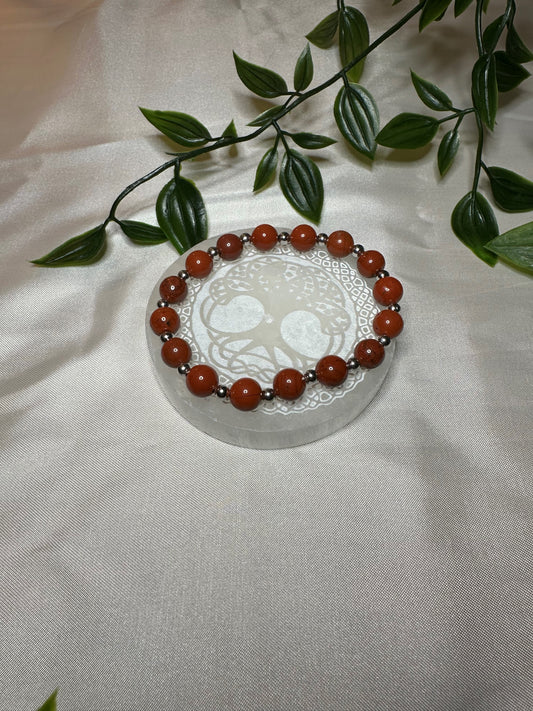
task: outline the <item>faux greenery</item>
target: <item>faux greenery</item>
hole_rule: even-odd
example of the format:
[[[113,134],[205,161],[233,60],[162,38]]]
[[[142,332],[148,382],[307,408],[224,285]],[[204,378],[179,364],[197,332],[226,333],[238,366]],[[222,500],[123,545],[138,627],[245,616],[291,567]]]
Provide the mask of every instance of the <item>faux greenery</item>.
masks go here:
[[[336,139],[303,131],[287,131],[283,126],[284,118],[312,97],[338,82],[339,89],[332,109],[341,137],[359,153],[374,161],[378,146],[399,149],[417,149],[434,141],[444,123],[451,126],[438,141],[437,164],[441,177],[451,169],[460,146],[460,129],[464,119],[474,120],[477,131],[477,150],[471,190],[457,202],[450,220],[455,235],[482,260],[493,267],[499,258],[522,270],[533,272],[533,221],[501,234],[489,199],[478,189],[482,170],[487,176],[493,202],[501,209],[512,213],[533,210],[533,182],[505,167],[487,166],[483,159],[484,137],[495,129],[499,95],[513,90],[530,75],[524,65],[533,60],[533,53],[524,44],[515,25],[518,0],[506,0],[503,13],[488,23],[486,15],[489,0],[422,0],[372,43],[367,22],[361,11],[338,0],[336,9],[321,20],[307,35],[307,41],[295,65],[291,90],[285,78],[270,69],[253,64],[234,53],[235,66],[240,80],[255,95],[278,102],[248,123],[251,131],[239,134],[232,120],[220,136],[213,136],[201,121],[183,112],[140,109],[147,120],[180,147],[172,158],[126,187],[112,204],[108,217],[99,225],[67,241],[33,263],[44,266],[78,266],[100,260],[106,249],[106,227],[114,221],[127,237],[136,244],[153,245],[169,240],[180,254],[207,237],[207,214],[199,188],[181,172],[185,163],[201,155],[258,138],[267,132],[272,135],[272,145],[259,160],[253,184],[254,192],[266,188],[278,173],[282,194],[299,214],[317,224],[320,220],[324,197],[323,179],[317,163],[304,151],[324,149]],[[420,32],[452,11],[457,19],[475,2],[472,30],[478,56],[471,73],[472,105],[460,108],[436,85],[411,70],[411,80],[419,99],[432,113],[399,113],[380,129],[379,110],[370,91],[360,83],[366,58],[417,15]],[[137,187],[170,169],[174,175],[160,191],[156,205],[157,226],[117,217],[117,209],[124,198]],[[312,87],[314,67],[309,43],[322,50],[337,43],[342,69],[321,84]],[[392,0],[394,6],[403,0]]]
[[[56,711],[57,707],[56,699],[58,691],[58,689],[55,689],[45,702],[41,705],[37,711]]]

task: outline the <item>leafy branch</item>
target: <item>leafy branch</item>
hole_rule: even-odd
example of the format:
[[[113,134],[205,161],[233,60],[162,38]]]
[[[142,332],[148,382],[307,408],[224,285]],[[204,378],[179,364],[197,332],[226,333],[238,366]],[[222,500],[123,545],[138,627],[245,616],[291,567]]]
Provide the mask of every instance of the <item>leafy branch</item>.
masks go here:
[[[75,266],[93,263],[104,255],[107,240],[106,227],[114,221],[135,244],[152,245],[169,240],[180,254],[207,237],[207,214],[201,194],[194,182],[181,174],[183,164],[199,156],[256,139],[269,130],[273,135],[273,143],[259,160],[252,189],[257,191],[269,186],[278,171],[280,189],[294,210],[315,223],[320,221],[324,197],[323,177],[314,159],[296,149],[311,150],[323,149],[336,142],[334,138],[304,131],[287,131],[282,120],[306,101],[336,83],[341,82],[333,107],[335,122],[342,137],[353,149],[374,161],[378,146],[400,149],[416,149],[431,143],[444,123],[454,122],[438,143],[437,164],[442,177],[449,171],[460,148],[460,128],[464,119],[473,115],[478,135],[472,189],[455,205],[450,222],[457,237],[491,267],[500,257],[518,268],[533,272],[533,221],[500,235],[494,210],[479,189],[481,173],[486,174],[495,205],[508,212],[533,210],[533,182],[508,169],[484,164],[483,155],[485,133],[495,128],[499,94],[513,90],[530,75],[523,65],[533,60],[533,54],[520,38],[514,23],[518,0],[507,0],[504,12],[484,27],[488,0],[475,0],[474,34],[478,55],[471,76],[472,105],[458,109],[444,91],[411,70],[411,80],[418,97],[428,109],[446,114],[441,118],[417,113],[402,113],[394,117],[380,129],[379,109],[370,91],[359,83],[367,56],[419,14],[419,31],[442,18],[453,0],[421,0],[371,44],[368,24],[361,11],[336,0],[336,10],[325,17],[307,36],[308,42],[295,62],[292,91],[283,77],[270,69],[253,64],[233,53],[236,70],[241,82],[253,93],[261,98],[283,100],[248,122],[253,131],[239,135],[232,119],[220,136],[213,137],[203,122],[183,112],[140,109],[151,124],[181,148],[173,157],[126,187],[115,199],[104,222],[64,243],[33,263],[44,266]],[[136,188],[172,168],[173,176],[160,191],[156,204],[157,226],[117,217],[118,206]],[[337,43],[342,68],[327,80],[311,88],[315,68],[309,44],[324,50]],[[459,18],[474,0],[454,0],[454,15]],[[505,49],[497,48],[505,36]]]

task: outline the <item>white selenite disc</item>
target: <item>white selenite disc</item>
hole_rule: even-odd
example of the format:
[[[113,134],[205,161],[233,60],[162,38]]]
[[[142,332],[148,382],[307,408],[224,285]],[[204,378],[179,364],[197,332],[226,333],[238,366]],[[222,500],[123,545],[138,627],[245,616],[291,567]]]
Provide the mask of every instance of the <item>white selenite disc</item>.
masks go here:
[[[220,385],[229,385],[244,376],[256,379],[263,388],[270,388],[277,371],[291,366],[303,372],[315,367],[318,360],[329,353],[346,358],[352,357],[355,344],[365,338],[373,338],[372,321],[379,308],[372,296],[372,280],[368,282],[359,275],[354,256],[336,260],[321,244],[305,254],[297,252],[288,244],[277,244],[272,251],[260,252],[248,243],[237,261],[215,258],[213,270],[207,279],[189,278],[187,299],[173,306],[179,314],[181,323],[176,335],[184,338],[192,348],[191,366],[199,363],[211,365],[218,372]],[[316,440],[335,432],[358,416],[376,394],[386,375],[394,352],[394,341],[387,347],[384,362],[372,371],[360,368],[349,371],[345,383],[338,387],[326,387],[318,382],[308,383],[302,398],[289,402],[277,398],[270,402],[262,401],[256,410],[244,413],[215,395],[203,398],[192,395],[186,387],[185,377],[164,363],[161,357],[162,340],[150,328],[149,319],[160,298],[159,285],[163,279],[185,268],[185,260],[190,251],[216,246],[216,237],[196,246],[176,260],[161,276],[151,293],[146,312],[146,328],[148,347],[160,385],[175,409],[195,427],[220,440],[243,447],[265,449],[292,447]],[[251,230],[235,230],[237,235]]]

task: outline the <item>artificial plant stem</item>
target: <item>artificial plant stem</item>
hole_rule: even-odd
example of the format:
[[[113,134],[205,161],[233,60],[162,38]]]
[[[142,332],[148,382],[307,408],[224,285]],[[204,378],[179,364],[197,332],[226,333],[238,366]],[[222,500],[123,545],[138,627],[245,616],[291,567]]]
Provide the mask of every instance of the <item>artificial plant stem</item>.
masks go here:
[[[150,180],[174,165],[177,159],[180,162],[190,160],[218,149],[254,139],[284,116],[306,100],[328,88],[342,78],[346,82],[346,72],[373,51],[401,28],[424,7],[426,0],[423,0],[381,35],[349,63],[327,80],[310,90],[302,94],[291,94],[281,109],[275,120],[271,120],[257,130],[245,135],[236,137],[227,137],[208,146],[204,146],[185,153],[176,153],[176,157],[160,166],[132,183],[121,192],[112,204],[109,215],[104,224],[107,224],[115,219],[115,212],[120,202],[131,192],[142,184]]]
[[[120,202],[131,192],[142,184],[152,179],[177,163],[192,159],[199,156],[223,147],[229,146],[255,138],[269,127],[270,123],[249,134],[239,137],[226,137],[216,142],[209,146],[205,146],[185,153],[178,153],[175,157],[161,165],[149,173],[135,181],[124,189],[116,198],[111,207],[109,215],[104,224],[106,224],[115,219],[115,212]]]
[[[461,122],[464,116],[475,111],[474,107],[471,107],[463,110],[459,110],[450,115],[447,116],[437,121],[437,123],[442,124],[453,119],[458,118]]]
[[[458,131],[466,113],[466,112],[459,115],[454,131]],[[474,111],[473,108],[472,111]]]
[[[506,11],[505,9],[503,20],[503,25],[507,24],[510,19],[514,16],[515,12],[515,0],[507,0]]]
[[[484,135],[484,131],[483,124],[479,115],[476,110],[475,115],[478,132],[478,142],[476,156],[475,169],[472,190],[473,194],[477,191],[480,175],[482,164],[482,159]]]
[[[482,36],[483,38],[482,21],[482,15],[484,0],[476,0],[475,25],[476,39],[478,54],[480,57],[484,54],[484,50]]]
[[[111,207],[109,215],[104,224],[106,224],[115,219],[115,212],[120,202],[131,192],[142,184],[150,180],[166,170],[176,163],[176,159],[174,158],[171,160],[166,162],[142,177],[138,179],[124,189],[116,198]]]
[[[287,153],[290,149],[286,140],[284,133],[275,119],[272,123],[276,131],[277,135],[277,139],[281,139],[281,141]]]

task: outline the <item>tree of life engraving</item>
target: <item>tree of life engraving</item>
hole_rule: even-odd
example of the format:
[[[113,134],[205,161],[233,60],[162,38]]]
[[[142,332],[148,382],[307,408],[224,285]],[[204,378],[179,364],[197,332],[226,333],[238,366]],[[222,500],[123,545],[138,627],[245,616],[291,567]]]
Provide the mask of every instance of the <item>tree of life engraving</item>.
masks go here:
[[[327,353],[342,353],[349,350],[356,330],[356,320],[351,300],[345,290],[323,268],[314,265],[300,256],[269,254],[245,260],[221,271],[205,285],[205,294],[198,294],[200,322],[204,325],[209,341],[203,345],[204,354],[214,366],[234,379],[246,375],[268,383],[281,368],[290,366],[304,370],[313,366],[317,359]],[[200,336],[198,328],[193,327],[196,337]]]

